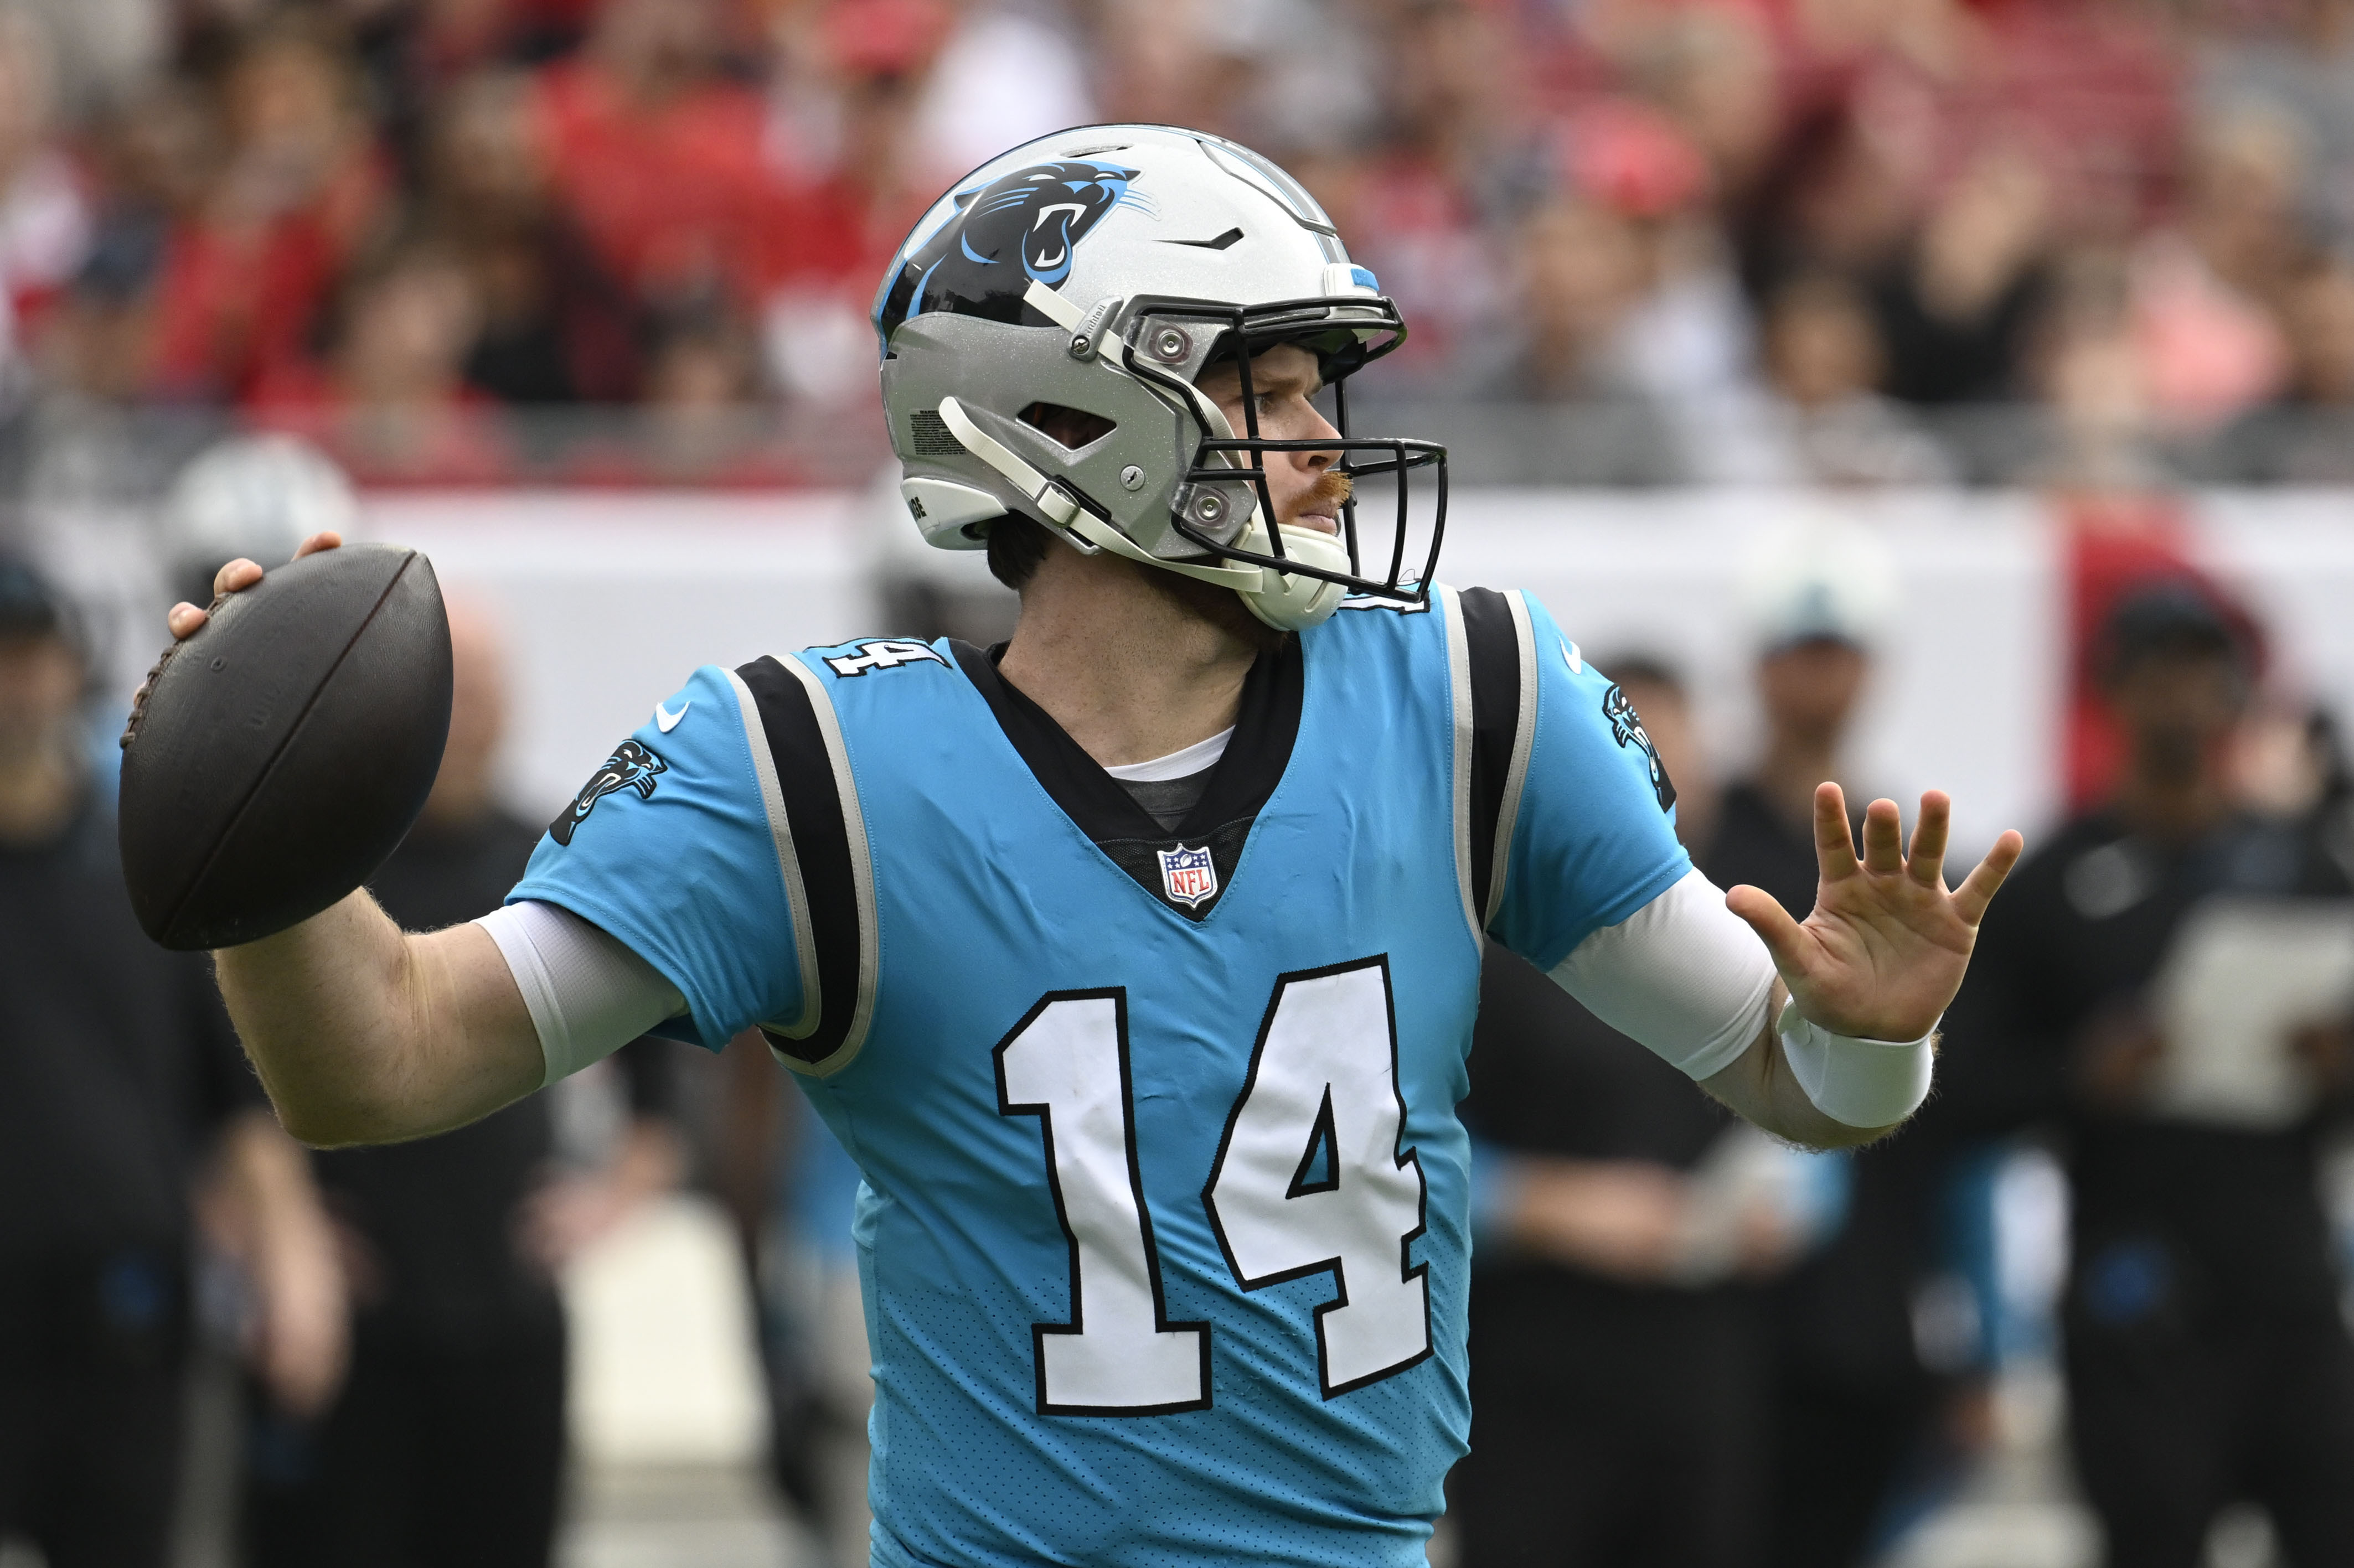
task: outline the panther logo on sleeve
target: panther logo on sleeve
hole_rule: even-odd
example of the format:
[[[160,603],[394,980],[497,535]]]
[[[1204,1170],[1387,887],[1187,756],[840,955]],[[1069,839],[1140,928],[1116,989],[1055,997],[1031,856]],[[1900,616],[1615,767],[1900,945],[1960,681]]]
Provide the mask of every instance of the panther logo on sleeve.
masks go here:
[[[548,833],[560,845],[568,845],[578,827],[586,821],[600,799],[623,789],[634,789],[642,799],[650,799],[655,789],[655,776],[667,770],[667,765],[659,755],[633,740],[622,742],[584,786],[571,803],[549,825]]]
[[[1663,812],[1674,805],[1677,798],[1676,789],[1651,738],[1648,734],[1635,708],[1618,684],[1609,684],[1602,702],[1602,712],[1611,724],[1613,736],[1619,747],[1638,746],[1647,757],[1650,781],[1659,808]]]
[[[878,302],[875,322],[885,339],[903,321],[927,311],[942,311],[1013,323],[1023,320],[1023,298],[1032,280],[1057,288],[1069,274],[1074,247],[1117,205],[1141,205],[1128,190],[1139,172],[1098,160],[1076,159],[1031,164],[1005,175],[981,188],[955,193],[959,211],[909,258]]]

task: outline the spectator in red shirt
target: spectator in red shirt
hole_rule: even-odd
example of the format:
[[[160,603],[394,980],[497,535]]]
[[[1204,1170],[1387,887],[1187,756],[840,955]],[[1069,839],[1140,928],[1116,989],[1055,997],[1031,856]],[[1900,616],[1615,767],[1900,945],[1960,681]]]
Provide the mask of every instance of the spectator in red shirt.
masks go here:
[[[364,263],[346,284],[332,324],[330,355],[323,367],[292,364],[277,372],[260,391],[259,416],[264,423],[310,437],[325,447],[363,483],[489,483],[512,475],[506,452],[463,379],[463,366],[482,327],[482,304],[461,253],[444,241],[426,236],[399,238]]]
[[[0,12],[0,414],[30,390],[26,354],[30,327],[80,264],[90,241],[90,216],[79,174],[51,136],[53,72],[48,38],[30,12]]]
[[[764,271],[763,241],[777,229],[769,217],[785,193],[764,152],[765,109],[758,95],[724,74],[726,37],[722,0],[605,0],[585,48],[576,56],[542,70],[534,85],[532,112],[557,189],[605,264],[644,299],[694,298],[716,286],[746,303],[756,299]]]
[[[171,397],[242,397],[251,393],[270,367],[299,358],[320,306],[380,217],[387,195],[387,175],[362,107],[353,60],[337,34],[309,17],[287,15],[265,23],[240,41],[218,90],[228,154],[199,212],[175,226],[165,247],[157,289],[154,378],[155,390]]]
[[[627,402],[637,393],[644,313],[634,296],[605,268],[557,196],[531,124],[529,83],[513,74],[485,73],[462,82],[440,101],[427,149],[428,203],[437,230],[448,236],[468,266],[482,315],[482,329],[464,362],[465,379],[476,390],[503,402],[526,405]]]
[[[89,247],[70,284],[47,313],[35,347],[43,384],[49,388],[104,400],[129,401],[143,397],[154,382],[155,282],[173,232],[199,211],[220,165],[218,129],[208,97],[181,81],[165,78],[106,118],[83,143],[95,208]]]
[[[876,349],[870,316],[875,282],[903,238],[957,171],[942,174],[927,167],[917,136],[917,113],[953,18],[940,0],[836,0],[821,9],[786,10],[777,19],[770,103],[772,145],[794,162],[785,176],[804,193],[797,202],[770,208],[777,228],[766,249],[773,267],[762,305],[767,371],[782,397],[817,408],[865,404],[874,397]]]

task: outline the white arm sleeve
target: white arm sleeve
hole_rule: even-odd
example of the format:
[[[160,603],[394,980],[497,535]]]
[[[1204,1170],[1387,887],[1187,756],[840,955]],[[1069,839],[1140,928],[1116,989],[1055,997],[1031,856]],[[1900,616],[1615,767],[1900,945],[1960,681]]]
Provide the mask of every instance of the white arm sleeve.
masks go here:
[[[516,981],[537,1031],[546,1065],[543,1086],[599,1061],[663,1021],[685,1012],[684,994],[657,970],[616,938],[567,909],[540,901],[524,899],[476,920],[496,942]]]
[[[1602,1021],[1638,1042],[1696,1081],[1727,1068],[1764,1032],[1776,973],[1766,948],[1751,928],[1725,907],[1724,895],[1696,869],[1626,920],[1591,933],[1550,973],[1553,979]]]

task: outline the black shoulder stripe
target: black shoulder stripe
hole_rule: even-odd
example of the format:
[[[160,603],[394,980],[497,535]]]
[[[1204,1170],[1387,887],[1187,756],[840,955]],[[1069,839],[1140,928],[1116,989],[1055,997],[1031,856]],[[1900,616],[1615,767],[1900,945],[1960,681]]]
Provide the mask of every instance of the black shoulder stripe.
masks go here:
[[[801,1062],[819,1063],[838,1051],[848,1038],[860,1003],[863,923],[849,831],[830,750],[808,688],[774,657],[763,657],[736,671],[757,704],[805,888],[821,1005],[813,1031],[802,1039],[788,1038],[770,1027],[764,1030],[774,1049]]]
[[[1497,830],[1511,773],[1522,709],[1522,664],[1519,633],[1507,595],[1490,588],[1474,588],[1459,590],[1473,707],[1473,742],[1469,785],[1469,841],[1473,904],[1483,923],[1488,918],[1500,848]]]

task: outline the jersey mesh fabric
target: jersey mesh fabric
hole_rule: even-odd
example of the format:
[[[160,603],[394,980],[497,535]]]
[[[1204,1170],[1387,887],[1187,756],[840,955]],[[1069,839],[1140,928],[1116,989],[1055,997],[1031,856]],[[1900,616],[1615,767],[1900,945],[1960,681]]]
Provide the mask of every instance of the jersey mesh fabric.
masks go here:
[[[871,1028],[802,1086],[864,1174],[854,1227],[878,1391],[873,1423],[875,1562],[896,1568],[949,1563],[1419,1564],[1447,1471],[1467,1445],[1468,1146],[1458,1121],[1481,960],[1459,881],[1454,679],[1445,616],[1368,608],[1302,634],[1306,692],[1290,759],[1206,918],[1186,919],[1086,837],[1024,765],[968,677],[945,657],[840,675],[819,649],[802,656],[837,720],[870,859],[878,959]],[[1351,1061],[1398,1105],[1394,1181],[1419,1176],[1420,1230],[1399,1229],[1394,1259],[1358,1277],[1361,1298],[1426,1270],[1426,1348],[1327,1396],[1320,1330],[1337,1294],[1330,1266],[1243,1287],[1208,1193],[1287,987],[1337,972],[1383,989],[1393,1038],[1350,1038]],[[638,733],[667,765],[650,793],[613,792],[561,847],[546,842],[516,895],[571,906],[637,949],[681,987],[704,1044],[800,1002],[794,984],[744,980],[763,963],[787,976],[796,947],[783,897],[737,898],[773,843],[744,754],[758,744],[708,671],[685,690],[697,705],[672,734]],[[1043,1118],[1002,1101],[998,1057],[1055,1000],[1112,996],[1125,1022],[1126,1160],[1145,1214],[1162,1320],[1208,1333],[1208,1382],[1199,1406],[1145,1414],[1047,1414],[1037,1327],[1073,1325],[1075,1256]],[[1566,671],[1539,686],[1540,742],[1519,817],[1523,851],[1503,907],[1537,957],[1633,913],[1686,869],[1639,753],[1614,741],[1599,680]],[[668,791],[680,813],[725,798],[699,832],[656,817]],[[1086,1128],[1062,1118],[1051,1125],[1066,1153]]]

